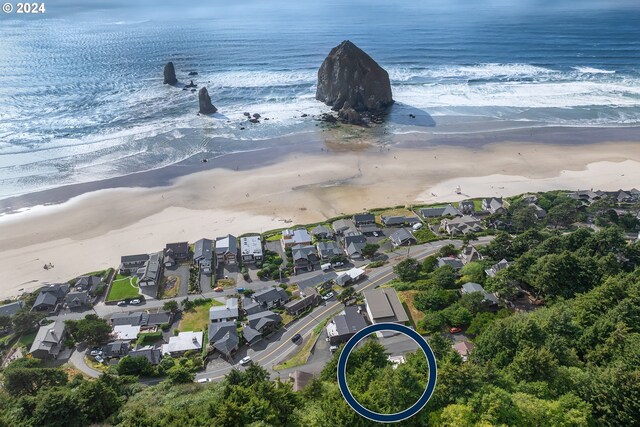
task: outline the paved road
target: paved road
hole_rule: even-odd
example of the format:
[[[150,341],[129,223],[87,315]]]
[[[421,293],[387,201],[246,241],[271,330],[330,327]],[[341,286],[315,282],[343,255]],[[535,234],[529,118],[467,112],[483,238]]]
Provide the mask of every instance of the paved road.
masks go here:
[[[279,376],[279,373],[273,372],[272,366],[286,360],[288,355],[299,347],[290,341],[294,335],[299,333],[307,340],[312,331],[318,324],[340,312],[344,306],[340,303],[334,300],[316,308],[308,315],[290,324],[279,333],[275,339],[274,337],[266,348],[256,351],[250,350],[238,354],[233,358],[237,361],[246,355],[250,356],[253,361],[261,365],[271,372],[273,376]],[[407,248],[403,248],[390,254],[390,264],[372,271],[367,279],[354,286],[358,292],[380,286],[396,278],[393,268],[394,264],[407,257]],[[434,254],[441,248],[448,244],[453,244],[460,248],[462,242],[451,240],[443,240],[416,247],[412,247],[409,252],[410,256],[417,259],[422,259]],[[196,379],[209,378],[220,381],[233,367],[242,368],[238,365],[217,367],[198,374]],[[399,339],[398,343],[400,351],[406,347],[406,352],[412,348],[409,342]],[[481,245],[489,242],[492,237],[482,237],[476,244]],[[390,352],[395,353],[396,349],[392,348]]]

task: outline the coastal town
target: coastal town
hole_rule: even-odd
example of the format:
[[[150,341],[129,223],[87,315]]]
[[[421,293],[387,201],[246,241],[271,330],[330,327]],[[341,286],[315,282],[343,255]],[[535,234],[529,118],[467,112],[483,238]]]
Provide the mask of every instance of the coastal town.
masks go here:
[[[466,361],[474,348],[463,322],[449,321],[424,327],[412,293],[394,285],[410,261],[432,259],[434,271],[450,271],[458,285],[458,297],[478,296],[480,311],[531,311],[545,302],[533,289],[486,290],[480,282],[510,268],[513,258],[487,262],[484,248],[502,231],[516,235],[535,225],[544,225],[547,229],[585,228],[595,232],[609,221],[625,224],[626,238],[631,244],[640,240],[640,190],[633,190],[556,192],[554,196],[565,201],[547,210],[548,200],[545,193],[503,198],[480,198],[433,206],[415,206],[373,210],[310,224],[254,234],[203,238],[194,242],[168,242],[165,247],[145,254],[123,254],[117,267],[76,277],[65,283],[44,283],[39,290],[5,301],[0,310],[3,328],[2,347],[3,366],[20,357],[41,359],[53,365],[69,364],[93,378],[104,372],[126,373],[128,368],[150,384],[161,380],[170,360],[187,360],[197,382],[221,380],[230,370],[258,362],[274,377],[291,378],[296,391],[321,371],[338,347],[370,323],[395,322],[425,331],[445,330],[453,349]],[[378,338],[387,345],[390,360],[402,364],[405,354],[417,348],[410,338],[384,335]],[[104,333],[78,338],[82,323],[103,323]],[[143,367],[131,368],[132,361],[144,359]]]

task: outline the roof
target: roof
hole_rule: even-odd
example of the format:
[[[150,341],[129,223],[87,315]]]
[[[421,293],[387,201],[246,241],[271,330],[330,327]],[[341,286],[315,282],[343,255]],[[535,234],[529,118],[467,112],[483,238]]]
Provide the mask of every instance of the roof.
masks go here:
[[[247,316],[247,321],[250,327],[256,330],[261,332],[265,326],[271,323],[279,323],[282,319],[280,315],[269,310],[253,314]]]
[[[228,298],[224,306],[212,306],[209,310],[209,318],[211,322],[216,321],[221,319],[238,318],[238,302],[237,298]]]
[[[342,336],[356,333],[367,326],[365,319],[358,311],[357,307],[351,306],[347,306],[342,313],[334,317],[332,322],[327,325],[327,334],[330,336]]]
[[[127,354],[130,348],[131,341],[125,340],[117,340],[109,343],[105,346],[104,351],[106,357],[118,357]]]
[[[320,296],[314,288],[310,288],[304,292],[308,292],[306,296],[302,296],[302,298],[295,300],[293,300],[285,304],[285,309],[293,312],[297,311],[302,308],[305,308],[317,302],[320,298]]]
[[[346,247],[346,251],[349,256],[360,255],[365,246],[366,246],[366,242],[352,242]]]
[[[183,352],[190,350],[198,350],[202,349],[203,341],[203,331],[188,331],[186,332],[181,332],[176,336],[169,337],[169,343],[162,345],[162,355],[167,354]]]
[[[76,287],[82,286],[83,287],[88,287],[97,285],[101,283],[103,279],[99,276],[82,276],[80,277],[79,277],[75,284]]]
[[[385,321],[398,322],[407,322],[409,319],[399,299],[395,289],[389,288],[379,288],[377,289],[363,291],[364,297],[373,322]]]
[[[242,329],[243,338],[244,337],[246,341],[250,344],[255,342],[262,338],[262,334],[258,331],[250,327],[246,326]]]
[[[194,243],[194,260],[198,261],[199,260],[212,260],[213,244],[213,240],[204,238],[199,240]]]
[[[356,280],[362,276],[365,272],[363,269],[354,267],[347,271],[340,273],[335,280],[339,285],[343,285],[352,280]]]
[[[261,236],[249,236],[240,238],[241,255],[262,255],[263,251],[262,246]]]
[[[472,343],[466,341],[462,341],[452,345],[452,348],[462,356],[465,357],[473,350],[474,346]]]
[[[89,303],[89,298],[88,291],[82,291],[78,292],[72,292],[68,293],[65,297],[65,302],[69,305],[83,305]]]
[[[324,256],[333,256],[342,254],[342,250],[340,246],[337,242],[333,241],[329,241],[327,242],[318,242],[317,247],[318,251]]]
[[[324,274],[312,277],[308,279],[303,280],[297,283],[300,290],[306,292],[305,288],[314,288],[318,286],[329,282],[337,277],[337,272],[331,271]]]
[[[116,326],[121,325],[146,326],[161,325],[166,323],[170,323],[172,316],[171,312],[144,313],[142,312],[132,312],[128,313],[114,313],[110,318],[112,325]]]
[[[372,225],[364,225],[359,227],[360,231],[363,233],[368,233],[381,232],[381,228],[374,224],[370,224]]]
[[[24,306],[23,300],[19,300],[2,306],[0,306],[0,316],[5,316],[10,317],[18,313]]]
[[[216,238],[215,246],[215,250],[217,254],[231,253],[236,254],[238,249],[237,242],[237,238],[234,236],[229,234],[229,235],[222,237]]]
[[[437,258],[438,262],[438,267],[442,267],[447,265],[452,267],[452,268],[456,270],[461,269],[464,265],[462,261],[460,259],[452,257],[439,257],[441,258]]]
[[[250,298],[244,298],[242,304],[243,308],[246,313],[251,314],[252,312],[256,312],[263,311],[263,305],[259,303],[254,301]]]
[[[142,264],[143,263],[149,258],[149,254],[138,254],[134,255],[130,255],[122,256],[121,259],[121,263],[138,263]]]
[[[369,222],[375,222],[375,215],[374,215],[370,213],[363,213],[359,214],[355,214],[353,217],[353,221],[356,223]]]
[[[344,242],[345,246],[347,246],[351,243],[366,243],[367,241],[366,237],[359,231],[355,230],[348,230],[350,231],[345,231],[343,235],[344,237]]]
[[[51,324],[45,325],[40,327],[37,333],[33,343],[29,351],[31,353],[38,350],[47,352],[52,355],[57,355],[61,348],[60,344],[64,335],[65,325],[63,321],[59,320]]]
[[[404,228],[400,228],[392,233],[389,237],[393,244],[397,246],[402,244],[410,240],[416,240],[413,236],[409,231]]]
[[[334,233],[327,227],[323,225],[319,225],[312,229],[311,234],[315,236],[318,235],[323,234],[330,235]]]
[[[485,301],[498,304],[498,299],[492,294],[484,290],[484,288],[479,284],[472,282],[467,282],[462,286],[461,291],[463,294],[482,293]]]
[[[312,239],[307,230],[302,228],[293,230],[287,229],[282,232],[282,237],[283,241],[290,241],[294,244],[298,244],[309,243],[313,240]]]
[[[215,349],[228,356],[238,348],[239,340],[236,323],[234,322],[220,322],[208,326],[208,341],[213,344]]]
[[[302,259],[308,260],[312,256],[317,257],[316,247],[312,245],[295,245],[292,249],[292,257],[294,261]]]
[[[255,292],[252,296],[255,301],[259,303],[267,303],[279,300],[283,300],[285,301],[289,299],[288,295],[282,288],[276,287],[271,287]]]
[[[128,356],[133,357],[143,357],[147,359],[152,365],[157,365],[160,361],[161,357],[161,353],[160,349],[158,349],[150,345],[146,346],[140,347],[133,350],[129,352]]]
[[[177,254],[188,254],[189,250],[189,243],[187,242],[177,242],[173,243],[170,243],[166,244],[165,249],[165,253],[172,252],[170,253]]]
[[[144,271],[141,277],[140,276],[140,281],[150,280],[154,281],[158,280],[158,279],[162,265],[162,257],[160,253],[155,253],[150,255],[148,260],[145,264]]]
[[[126,340],[135,340],[140,332],[141,328],[139,325],[118,325],[113,327],[113,332],[117,339]]]
[[[332,223],[332,226],[335,232],[342,232],[349,229],[355,229],[355,224],[353,220],[347,219],[341,219]]]
[[[485,270],[485,272],[488,276],[493,277],[500,271],[506,268],[510,265],[508,261],[506,259],[502,259],[502,260],[492,266],[488,269]]]
[[[34,303],[33,308],[39,307],[42,306],[55,306],[57,303],[58,299],[55,293],[47,292],[41,292],[37,297]]]
[[[450,204],[444,206],[436,207],[424,208],[420,210],[420,215],[426,218],[431,218],[449,215],[454,216],[462,216],[461,212]],[[470,203],[473,205],[473,202]]]
[[[382,216],[381,221],[384,225],[389,226],[408,224],[414,224],[420,222],[418,218],[414,216]]]

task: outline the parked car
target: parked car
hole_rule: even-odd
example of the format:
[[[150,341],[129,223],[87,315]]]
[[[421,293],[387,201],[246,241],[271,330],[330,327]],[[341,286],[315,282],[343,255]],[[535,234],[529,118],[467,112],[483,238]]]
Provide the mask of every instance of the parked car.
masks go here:
[[[324,263],[326,264],[322,264],[321,267],[322,271],[327,271],[331,269],[331,263]]]
[[[344,262],[336,262],[332,264],[332,267],[340,267],[344,265]]]
[[[127,304],[127,302],[125,301],[119,301],[117,304],[117,306],[126,306]]]
[[[90,355],[95,357],[96,356],[101,356],[103,353],[102,348],[98,347],[93,347],[91,351],[90,350]]]
[[[326,301],[330,299],[334,296],[334,292],[330,292],[328,293],[322,297],[324,301],[325,300]]]
[[[240,293],[244,292],[245,290],[245,288],[243,287],[239,287],[238,289],[237,287],[237,292]]]
[[[222,292],[224,289],[221,287],[219,286],[215,288],[214,291],[217,292]]]
[[[449,332],[452,334],[456,334],[462,332],[462,329],[458,327],[453,327],[449,329]]]
[[[374,237],[379,237],[379,233],[378,232],[374,232],[372,233]]]
[[[413,230],[418,231],[416,230],[420,230],[423,226],[423,224],[421,223],[417,223],[412,226]]]
[[[203,379],[199,379],[194,382],[198,383],[205,383],[212,382],[212,379],[210,378],[201,378]]]
[[[239,363],[244,366],[245,365],[249,364],[251,361],[251,357],[249,356],[245,356],[247,357],[242,358]]]
[[[330,352],[333,353],[338,350],[338,346],[333,345],[329,347]]]
[[[141,300],[139,299],[134,299],[130,301],[130,304],[133,305],[139,305],[141,304]]]
[[[97,355],[96,357],[95,355],[95,360],[99,363],[103,363],[104,361],[104,360],[101,356]]]
[[[292,342],[295,343],[302,339],[302,338],[301,334],[298,333],[294,335],[291,339]]]

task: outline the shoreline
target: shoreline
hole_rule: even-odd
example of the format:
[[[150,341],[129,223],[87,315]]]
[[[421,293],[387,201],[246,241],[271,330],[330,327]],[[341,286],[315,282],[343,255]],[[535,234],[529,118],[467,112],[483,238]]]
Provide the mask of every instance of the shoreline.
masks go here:
[[[549,145],[586,145],[615,142],[640,141],[640,127],[569,127],[549,126],[453,134],[419,130],[417,126],[405,133],[397,134],[381,133],[382,128],[363,129],[344,125],[336,129],[283,136],[279,138],[255,141],[256,149],[220,154],[212,159],[213,153],[199,153],[179,162],[159,168],[106,179],[67,185],[0,199],[0,219],[37,207],[44,207],[61,204],[79,196],[106,189],[155,188],[170,186],[179,178],[201,172],[220,168],[226,170],[248,170],[278,163],[280,159],[291,154],[306,155],[328,150],[337,152],[362,151],[374,151],[382,146],[390,149],[401,148],[413,149],[459,147],[482,149],[488,145],[506,143],[524,144],[533,143],[538,144],[542,140],[552,139]],[[206,163],[201,162],[203,158],[209,159]],[[336,142],[346,138],[348,142]]]
[[[350,144],[331,142],[341,140],[326,132],[295,145],[300,149],[287,152],[291,147],[287,143],[274,150],[236,154],[224,160],[224,166],[198,163],[186,173],[163,180],[152,175],[123,187],[100,189],[76,195],[65,193],[66,201],[0,217],[0,269],[4,274],[0,297],[16,295],[18,289],[32,290],[46,283],[63,282],[81,274],[117,265],[121,255],[159,251],[169,242],[265,231],[301,224],[313,223],[335,216],[388,206],[438,203],[470,197],[507,196],[531,191],[593,189],[613,190],[640,187],[640,145],[636,142],[598,142],[593,139],[580,144],[575,140],[569,144],[514,142],[486,142],[439,145],[425,138],[417,149],[409,139],[401,139],[391,146],[372,145],[354,141]],[[461,185],[464,196],[454,195],[456,185]],[[41,268],[48,261],[56,266],[48,271]],[[241,162],[243,167],[236,170],[233,164]]]

